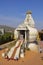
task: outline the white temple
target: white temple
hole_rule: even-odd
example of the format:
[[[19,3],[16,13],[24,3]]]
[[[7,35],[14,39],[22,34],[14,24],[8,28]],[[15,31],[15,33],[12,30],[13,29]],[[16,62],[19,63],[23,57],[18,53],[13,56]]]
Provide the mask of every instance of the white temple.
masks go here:
[[[35,27],[35,23],[31,15],[32,14],[31,11],[28,11],[26,14],[26,18],[25,18],[24,22],[17,27],[14,32],[14,37],[16,41],[17,39],[17,41],[13,47],[11,47],[11,49],[7,51],[5,51],[7,52],[2,54],[2,55],[4,58],[13,59],[19,59],[19,57],[25,58],[24,57],[24,52],[25,54],[24,49],[27,48],[28,48],[32,51],[37,51],[38,49],[38,47],[36,43],[37,38],[38,34],[38,32],[36,28]]]
[[[24,22],[17,27],[14,32],[15,39],[16,39],[21,35],[23,35],[23,37],[25,40],[25,42],[31,42],[36,41],[37,35],[38,33],[36,28],[35,27],[35,23],[31,15],[32,14],[31,11],[29,11],[26,13],[26,17],[24,21]]]

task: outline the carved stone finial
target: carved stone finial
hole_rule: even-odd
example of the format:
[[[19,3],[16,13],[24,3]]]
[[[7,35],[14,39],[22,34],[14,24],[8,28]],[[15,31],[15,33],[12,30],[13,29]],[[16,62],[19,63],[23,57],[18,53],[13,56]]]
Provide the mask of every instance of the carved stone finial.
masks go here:
[[[32,14],[32,12],[31,11],[27,11],[26,14]]]

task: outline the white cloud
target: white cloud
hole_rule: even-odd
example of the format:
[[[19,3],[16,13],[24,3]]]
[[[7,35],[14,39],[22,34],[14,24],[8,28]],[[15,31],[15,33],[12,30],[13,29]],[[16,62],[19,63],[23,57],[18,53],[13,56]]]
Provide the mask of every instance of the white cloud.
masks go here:
[[[2,24],[11,26],[15,27],[19,25],[23,20],[22,18],[12,17],[4,16],[0,16],[0,24],[4,25]]]
[[[14,17],[3,16],[0,16],[0,20],[8,20],[13,21],[17,20],[17,21],[22,19]]]

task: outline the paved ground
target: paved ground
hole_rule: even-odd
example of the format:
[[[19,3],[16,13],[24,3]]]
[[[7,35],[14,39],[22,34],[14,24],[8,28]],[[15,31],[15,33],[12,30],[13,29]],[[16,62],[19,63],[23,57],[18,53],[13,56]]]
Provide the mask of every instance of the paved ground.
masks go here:
[[[30,51],[26,51],[25,53],[25,57],[23,59],[21,58],[17,61],[13,60],[9,60],[9,61],[6,59],[2,58],[1,54],[5,51],[4,50],[0,50],[0,65],[43,65],[43,53],[38,53]],[[42,42],[42,44],[43,44],[43,43]]]

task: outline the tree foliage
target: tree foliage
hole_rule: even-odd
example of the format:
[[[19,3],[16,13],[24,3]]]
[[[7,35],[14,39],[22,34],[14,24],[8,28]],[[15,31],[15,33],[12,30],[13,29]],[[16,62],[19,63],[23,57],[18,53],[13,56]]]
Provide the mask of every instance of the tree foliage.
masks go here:
[[[9,33],[5,33],[4,35],[0,35],[0,45],[13,40],[13,34]]]

